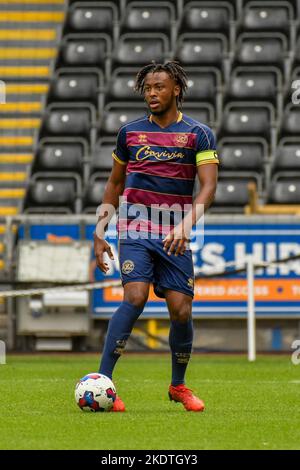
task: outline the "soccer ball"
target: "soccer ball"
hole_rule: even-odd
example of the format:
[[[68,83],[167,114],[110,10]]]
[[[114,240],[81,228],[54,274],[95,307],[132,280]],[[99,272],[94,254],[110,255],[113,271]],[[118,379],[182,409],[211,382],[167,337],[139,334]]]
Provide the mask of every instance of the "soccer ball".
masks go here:
[[[80,379],[75,388],[75,399],[78,406],[83,410],[98,412],[110,411],[116,398],[116,390],[114,384],[107,376],[97,373],[90,373]]]

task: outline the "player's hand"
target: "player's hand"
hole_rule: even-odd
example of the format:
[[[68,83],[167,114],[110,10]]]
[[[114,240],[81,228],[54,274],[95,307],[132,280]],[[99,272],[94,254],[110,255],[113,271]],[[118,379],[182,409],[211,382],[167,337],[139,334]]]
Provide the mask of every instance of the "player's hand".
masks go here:
[[[96,259],[96,263],[98,267],[102,272],[106,274],[109,269],[109,268],[108,264],[104,262],[103,258],[104,252],[108,253],[108,255],[113,261],[114,257],[110,246],[104,239],[99,238],[95,232],[94,235],[94,252]]]
[[[167,236],[163,239],[164,251],[167,251],[169,256],[174,252],[176,257],[179,254],[183,255],[187,247],[189,240],[189,234],[186,233],[182,224],[179,224],[171,230]]]

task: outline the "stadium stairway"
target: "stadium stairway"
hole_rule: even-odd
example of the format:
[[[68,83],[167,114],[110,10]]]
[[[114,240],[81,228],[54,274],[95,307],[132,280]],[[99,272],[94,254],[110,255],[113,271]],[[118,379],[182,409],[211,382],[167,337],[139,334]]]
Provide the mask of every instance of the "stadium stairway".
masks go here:
[[[44,100],[48,91],[49,81],[56,56],[68,0],[0,0],[0,78],[5,97],[0,100],[0,220],[6,216],[18,214],[21,208],[27,182],[27,175],[32,161],[36,136],[40,126]],[[3,242],[4,225],[0,225],[0,277],[4,266],[4,256],[5,248]]]

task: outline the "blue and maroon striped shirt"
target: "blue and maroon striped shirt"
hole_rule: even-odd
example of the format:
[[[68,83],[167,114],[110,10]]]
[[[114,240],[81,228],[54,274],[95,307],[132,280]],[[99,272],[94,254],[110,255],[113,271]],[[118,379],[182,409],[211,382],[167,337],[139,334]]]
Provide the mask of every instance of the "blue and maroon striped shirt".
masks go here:
[[[140,231],[154,232],[162,234],[168,233],[168,228],[164,231],[164,224],[158,214],[162,212],[163,208],[173,206],[173,209],[168,212],[171,218],[171,226],[176,225],[176,214],[187,212],[191,208],[194,183],[198,165],[213,163],[219,163],[216,151],[216,142],[212,131],[209,127],[190,118],[180,112],[177,121],[165,128],[161,127],[153,121],[151,115],[130,122],[120,128],[117,139],[117,144],[112,157],[121,164],[127,165],[127,172],[124,192],[123,194],[125,202],[121,203],[119,219],[119,230],[127,229],[129,220],[137,219],[136,207],[143,205],[143,211],[138,215]],[[152,216],[157,214],[158,218]]]

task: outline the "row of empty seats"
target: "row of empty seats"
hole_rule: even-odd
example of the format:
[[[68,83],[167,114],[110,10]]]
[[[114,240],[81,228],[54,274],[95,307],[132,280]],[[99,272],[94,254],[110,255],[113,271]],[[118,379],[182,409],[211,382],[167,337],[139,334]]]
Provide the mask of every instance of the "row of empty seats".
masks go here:
[[[213,66],[220,70],[224,79],[228,79],[230,70],[239,65],[263,65],[276,66],[288,78],[291,68],[300,64],[300,57],[299,53],[300,37],[299,32],[294,41],[289,45],[286,37],[280,32],[242,33],[237,38],[231,50],[227,40],[221,33],[187,32],[178,36],[175,43],[168,40],[167,36],[162,33],[150,33],[144,32],[123,34],[113,47],[110,37],[104,33],[93,33],[75,33],[64,36],[57,64],[60,67],[71,66],[75,67],[84,66],[91,66],[98,67],[105,75],[106,79],[110,79],[111,72],[118,67],[139,66],[153,60],[160,62],[171,58],[179,60],[184,66]]]
[[[139,68],[152,60],[179,59],[189,77],[187,94],[182,112],[212,127],[216,134],[221,162],[219,183],[215,203],[211,211],[241,212],[248,201],[248,182],[255,182],[260,198],[267,202],[285,202],[300,203],[298,188],[294,181],[300,168],[300,110],[294,99],[298,91],[291,86],[300,76],[300,57],[297,42],[300,37],[297,2],[276,0],[271,1],[184,1],[164,2],[122,0],[118,2],[71,2],[64,28],[64,35],[49,92],[33,166],[30,186],[25,202],[25,212],[45,211],[94,212],[101,201],[106,181],[112,165],[112,152],[119,127],[147,112],[141,98],[133,90],[135,76]]]
[[[171,36],[172,27],[176,27],[179,32],[184,29],[193,30],[197,29],[218,31],[227,33],[231,22],[236,23],[237,30],[281,30],[285,33],[288,33],[291,23],[296,20],[299,13],[299,0],[245,0],[220,0],[201,0],[167,1],[163,0],[121,1],[101,1],[95,2],[87,0],[83,1],[70,1],[69,15],[65,26],[65,31],[82,30],[105,31],[113,37],[117,26],[117,33],[135,30],[163,31]]]
[[[65,177],[60,173],[50,175],[36,174],[30,183],[30,187],[27,195],[25,212],[30,213],[91,213],[95,214],[104,194],[106,179],[103,174],[100,175],[94,174],[84,192],[78,178],[66,175]],[[221,173],[219,180],[215,199],[213,204],[209,211],[211,213],[243,213],[245,205],[249,204],[249,183],[261,184],[256,174],[252,176],[248,173],[244,175],[239,175],[235,173],[226,175]],[[295,204],[300,205],[300,197],[299,182],[300,172],[291,171],[290,173],[278,174],[271,180],[266,197],[264,199],[265,203],[287,204],[291,205]]]

